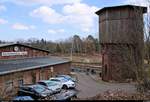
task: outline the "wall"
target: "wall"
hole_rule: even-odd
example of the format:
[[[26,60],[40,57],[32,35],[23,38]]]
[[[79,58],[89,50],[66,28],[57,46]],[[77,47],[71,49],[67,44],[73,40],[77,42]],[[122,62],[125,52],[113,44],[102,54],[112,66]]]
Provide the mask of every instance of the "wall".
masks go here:
[[[100,39],[101,43],[132,43],[137,43],[143,41],[143,15],[142,10],[137,12],[136,10],[125,7],[126,8],[121,8],[109,9],[102,12],[99,16],[99,25]]]
[[[71,68],[70,63],[63,63],[65,64],[60,64],[46,67],[44,68],[40,68],[32,70],[25,71],[12,73],[5,75],[0,76],[0,97],[6,98],[11,97],[12,94],[13,96],[15,92],[16,94],[19,85],[19,81],[22,80],[23,80],[23,84],[30,84],[35,83],[40,80],[47,80],[51,77],[55,76],[57,74],[70,74],[70,69],[71,71],[70,66]],[[50,71],[52,71],[51,69],[53,66],[53,72]]]
[[[136,72],[135,69],[136,71],[135,63],[136,63],[134,59],[134,50],[132,46],[131,45],[127,45],[123,44],[125,45],[111,44],[104,44],[102,48],[103,61],[102,66],[102,79],[106,81],[113,80],[115,81],[122,82],[126,81],[126,79],[134,79],[135,81],[136,77],[135,72]]]

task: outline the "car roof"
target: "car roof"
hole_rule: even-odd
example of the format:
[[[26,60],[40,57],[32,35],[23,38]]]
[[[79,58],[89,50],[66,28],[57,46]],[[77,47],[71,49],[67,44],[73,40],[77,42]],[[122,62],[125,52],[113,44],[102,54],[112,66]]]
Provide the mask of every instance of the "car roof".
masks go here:
[[[49,79],[56,79],[61,80],[65,78],[62,77],[53,77]]]
[[[20,87],[27,87],[32,88],[36,86],[42,86],[38,84],[27,84]]]
[[[54,81],[48,80],[41,80],[37,82],[44,82],[45,83],[49,82],[56,83]]]
[[[69,77],[71,76],[68,75],[56,75],[58,76]]]

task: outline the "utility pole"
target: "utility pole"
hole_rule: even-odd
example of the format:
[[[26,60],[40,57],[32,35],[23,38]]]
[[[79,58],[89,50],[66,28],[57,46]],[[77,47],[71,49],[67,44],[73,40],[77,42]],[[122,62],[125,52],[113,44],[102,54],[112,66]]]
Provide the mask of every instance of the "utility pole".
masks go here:
[[[73,50],[73,39],[72,37],[72,41],[71,52],[71,60],[72,62],[72,58]]]

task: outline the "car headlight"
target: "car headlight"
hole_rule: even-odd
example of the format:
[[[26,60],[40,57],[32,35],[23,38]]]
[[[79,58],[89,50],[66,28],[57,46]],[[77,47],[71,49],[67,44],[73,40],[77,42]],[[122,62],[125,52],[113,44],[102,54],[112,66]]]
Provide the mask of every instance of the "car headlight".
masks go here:
[[[41,94],[42,97],[46,97],[48,95],[46,94]]]
[[[69,84],[69,86],[74,86],[74,84]]]

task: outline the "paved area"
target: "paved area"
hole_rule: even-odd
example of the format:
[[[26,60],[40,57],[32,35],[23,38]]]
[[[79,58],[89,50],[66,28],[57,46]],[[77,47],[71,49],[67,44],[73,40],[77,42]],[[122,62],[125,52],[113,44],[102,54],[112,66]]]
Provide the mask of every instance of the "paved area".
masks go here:
[[[113,91],[114,90],[120,89],[125,91],[129,93],[135,93],[136,91],[135,84],[133,83],[112,83],[104,82],[101,80],[96,80],[96,76],[87,75],[84,73],[78,73],[80,72],[76,73],[76,74],[78,78],[78,81],[76,89],[77,88],[78,91],[79,90],[77,97],[78,95],[78,98],[83,98],[92,97],[100,93],[103,93],[104,91],[111,90]]]

